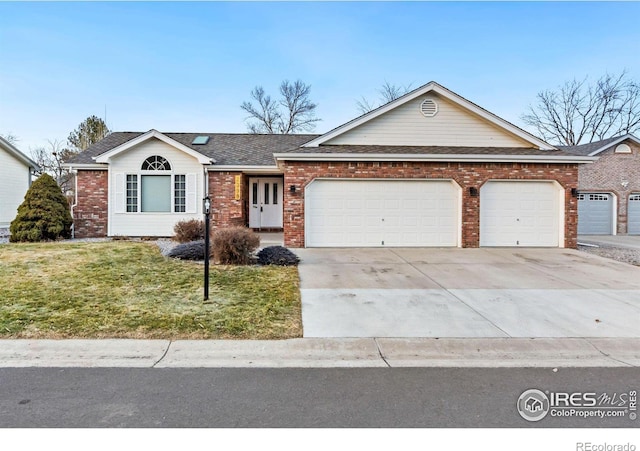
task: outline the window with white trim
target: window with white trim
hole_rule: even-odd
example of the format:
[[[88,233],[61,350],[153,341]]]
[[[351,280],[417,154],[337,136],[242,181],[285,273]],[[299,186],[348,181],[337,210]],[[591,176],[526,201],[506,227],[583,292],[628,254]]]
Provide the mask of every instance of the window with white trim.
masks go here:
[[[197,174],[172,174],[172,167],[168,160],[161,156],[155,155],[146,159],[142,164],[138,173],[115,174],[115,212],[120,213],[196,213],[198,203],[196,198],[197,194]]]

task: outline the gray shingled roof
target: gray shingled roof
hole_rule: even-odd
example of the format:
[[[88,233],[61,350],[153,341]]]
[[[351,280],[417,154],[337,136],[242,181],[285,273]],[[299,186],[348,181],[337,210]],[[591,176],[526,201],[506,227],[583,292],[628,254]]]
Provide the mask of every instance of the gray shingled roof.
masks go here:
[[[321,135],[282,135],[199,133],[163,133],[167,136],[186,146],[215,160],[217,165],[250,166],[271,166],[275,164],[273,153],[309,153],[342,154],[346,153],[361,154],[445,154],[468,155],[528,155],[551,156],[570,156],[574,154],[561,151],[541,150],[532,148],[474,147],[431,146],[350,145],[323,145],[316,147],[299,147]],[[114,132],[71,159],[66,163],[75,164],[88,164],[95,163],[93,158],[144,134],[143,132]],[[192,145],[195,136],[210,136],[209,142],[203,145]]]
[[[570,154],[581,156],[587,156],[601,148],[607,146],[608,144],[620,139],[621,136],[614,137],[599,141],[575,146],[556,146],[561,150]]]
[[[275,164],[273,153],[290,151],[320,135],[291,135],[275,134],[271,135],[249,134],[190,133],[162,133],[165,135],[186,146],[215,160],[217,165],[261,166],[266,165],[272,166]],[[71,159],[66,163],[87,164],[95,163],[93,158],[144,134],[143,132],[114,132]],[[209,142],[203,145],[193,145],[192,141],[197,136],[210,136]]]

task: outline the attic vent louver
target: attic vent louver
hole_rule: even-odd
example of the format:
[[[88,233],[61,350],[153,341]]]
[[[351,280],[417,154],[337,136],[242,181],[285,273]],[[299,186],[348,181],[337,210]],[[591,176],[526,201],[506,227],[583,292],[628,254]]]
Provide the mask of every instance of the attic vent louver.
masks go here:
[[[615,153],[632,153],[630,146],[629,146],[626,144],[619,144],[615,149]]]
[[[436,102],[434,100],[430,99],[426,99],[421,103],[420,108],[421,113],[426,117],[431,117],[435,116],[438,111],[438,106]]]
[[[195,145],[203,145],[208,143],[210,137],[208,136],[197,136],[193,139],[192,144]]]

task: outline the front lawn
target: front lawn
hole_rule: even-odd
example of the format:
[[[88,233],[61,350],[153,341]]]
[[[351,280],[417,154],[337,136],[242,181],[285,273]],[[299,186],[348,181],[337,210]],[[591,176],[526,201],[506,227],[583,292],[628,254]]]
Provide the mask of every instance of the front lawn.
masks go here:
[[[153,242],[119,242],[80,243],[8,244],[0,246],[0,338],[161,338],[165,339],[216,338],[271,339],[299,337],[303,334],[297,267],[247,266],[212,266],[210,273],[210,301],[203,302],[203,265],[165,258]]]

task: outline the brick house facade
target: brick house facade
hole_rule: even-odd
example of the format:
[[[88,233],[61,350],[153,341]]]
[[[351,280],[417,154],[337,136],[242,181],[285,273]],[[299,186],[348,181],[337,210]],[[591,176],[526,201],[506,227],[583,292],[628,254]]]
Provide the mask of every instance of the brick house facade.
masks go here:
[[[616,234],[628,234],[628,217],[629,199],[631,195],[640,193],[640,141],[630,134],[584,145],[569,147],[562,147],[563,150],[578,155],[596,156],[598,159],[594,164],[580,165],[578,177],[578,188],[581,193],[607,193],[612,194],[615,205],[615,222],[614,229]],[[619,152],[621,144],[624,152]]]
[[[216,228],[240,225],[248,227],[255,215],[274,211],[277,191],[279,224],[274,228],[283,230],[287,247],[315,245],[305,233],[331,234],[305,216],[306,207],[324,208],[335,217],[358,214],[350,207],[339,211],[326,197],[315,202],[305,199],[305,190],[315,180],[367,180],[379,187],[392,185],[396,191],[390,205],[401,205],[393,217],[414,228],[404,234],[420,238],[370,241],[371,247],[391,242],[406,246],[454,246],[465,247],[519,245],[575,247],[577,242],[577,205],[578,167],[596,158],[564,152],[492,114],[433,81],[377,109],[321,135],[267,135],[204,133],[114,132],[65,164],[77,173],[77,191],[73,209],[76,237],[119,236],[170,236],[173,225],[180,220],[202,217],[202,198],[208,195],[212,202],[212,226]],[[353,235],[359,235],[358,227],[371,227],[364,216],[370,215],[370,199],[352,198],[363,216],[348,218]],[[493,238],[518,227],[537,239],[505,241],[488,239],[487,224],[492,223]],[[450,190],[451,197],[439,197],[429,204],[442,206],[421,208],[422,203],[432,200],[427,181]],[[400,237],[392,221],[385,222],[385,233]],[[426,220],[444,229],[426,233],[423,228]],[[260,194],[256,200],[256,180],[268,179],[271,191],[260,181]],[[162,168],[150,170],[148,160],[163,161]],[[543,232],[535,230],[544,218],[548,219]],[[490,221],[481,220],[491,203]],[[428,238],[432,236],[458,235],[456,239]],[[482,189],[490,185],[503,191],[498,193]],[[345,197],[335,183],[339,201]],[[452,217],[437,216],[447,209]],[[340,245],[356,245],[344,238]],[[271,224],[267,220],[251,224]],[[538,211],[542,219],[533,218]]]
[[[286,189],[284,203],[284,238],[286,247],[305,247],[304,188],[316,178],[372,179],[452,179],[462,188],[462,238],[461,247],[479,247],[480,223],[480,197],[470,195],[470,187],[479,189],[489,180],[556,180],[565,190],[565,202],[564,247],[575,248],[577,244],[577,201],[571,194],[571,189],[575,188],[579,166],[574,164],[551,165],[547,164],[497,163],[475,163],[363,162],[331,162],[313,163],[293,162],[285,164],[285,186],[293,185],[299,188],[293,193]]]

